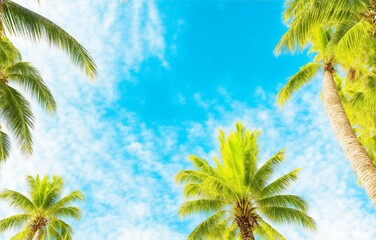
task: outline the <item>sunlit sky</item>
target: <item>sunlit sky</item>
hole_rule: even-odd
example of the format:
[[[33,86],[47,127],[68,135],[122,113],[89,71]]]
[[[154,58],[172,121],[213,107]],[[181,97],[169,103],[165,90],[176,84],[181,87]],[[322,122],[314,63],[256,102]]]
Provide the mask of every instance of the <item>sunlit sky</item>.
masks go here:
[[[49,18],[69,32],[90,51],[100,69],[96,81],[91,81],[73,66],[64,54],[42,42],[36,46],[21,38],[12,38],[23,53],[24,59],[33,63],[40,71],[58,101],[58,113],[52,116],[45,113],[35,104],[36,127],[34,133],[34,155],[27,158],[21,155],[15,146],[9,160],[0,167],[0,187],[25,192],[25,176],[38,174],[58,174],[66,179],[66,193],[78,188],[86,194],[86,201],[81,204],[84,214],[81,222],[72,222],[75,232],[74,239],[110,240],[183,240],[205,216],[178,219],[177,210],[182,201],[181,188],[174,183],[173,176],[179,170],[190,167],[187,155],[194,154],[208,159],[217,154],[217,134],[219,126],[228,132],[239,119],[249,128],[262,130],[260,157],[264,160],[285,147],[288,155],[285,164],[278,172],[283,173],[298,167],[303,168],[300,177],[290,192],[303,196],[310,203],[310,215],[317,221],[318,231],[312,232],[285,225],[275,226],[289,239],[370,240],[376,238],[375,212],[353,173],[332,133],[320,101],[320,76],[296,95],[284,109],[277,109],[275,95],[288,78],[312,57],[305,54],[274,56],[273,49],[286,28],[281,19],[283,1],[179,0],[129,0],[121,4],[119,0],[65,0],[43,1],[18,0],[17,2]],[[0,203],[0,218],[15,212],[4,203]],[[11,232],[0,235],[0,239],[9,239]]]

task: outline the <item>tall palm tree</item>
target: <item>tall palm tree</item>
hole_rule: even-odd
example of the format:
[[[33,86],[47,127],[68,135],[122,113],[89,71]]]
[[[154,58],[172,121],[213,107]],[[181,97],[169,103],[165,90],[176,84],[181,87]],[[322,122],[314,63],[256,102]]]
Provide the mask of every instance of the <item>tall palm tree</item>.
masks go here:
[[[371,1],[362,0],[350,1],[345,0],[331,1],[305,0],[286,0],[285,20],[289,23],[289,29],[281,39],[276,49],[276,53],[280,53],[284,49],[292,52],[313,44],[313,40],[318,29],[329,31],[333,30],[329,45],[324,55],[331,58],[324,59],[322,91],[322,100],[332,128],[337,138],[361,183],[376,208],[376,168],[370,156],[357,138],[342,104],[334,78],[335,69],[333,63],[338,63],[352,75],[358,72],[358,65],[366,65],[375,62],[376,56],[375,22],[367,14],[374,16],[374,11],[370,5]],[[278,101],[281,106],[289,99],[292,94],[308,82],[317,72],[318,68],[314,62],[302,68],[297,74],[292,77],[278,95]],[[319,51],[317,56],[322,59]]]
[[[315,221],[307,215],[307,203],[299,196],[282,194],[297,178],[298,168],[272,181],[271,177],[275,172],[275,167],[282,163],[284,159],[284,151],[280,151],[259,167],[259,160],[258,156],[259,148],[257,141],[260,132],[247,130],[241,123],[236,123],[236,130],[226,136],[221,129],[219,134],[220,152],[220,158],[214,158],[214,167],[207,161],[196,156],[189,156],[196,170],[182,170],[176,176],[176,181],[184,184],[184,193],[185,201],[179,210],[180,216],[202,213],[211,215],[193,230],[187,239],[233,239],[254,240],[256,235],[265,239],[278,240],[286,238],[268,223],[266,219],[279,223],[291,223],[306,228],[315,229]]]
[[[0,0],[0,36],[8,33],[12,35],[24,37],[34,42],[38,42],[42,39],[47,40],[52,45],[62,50],[68,54],[74,64],[83,70],[90,78],[94,78],[96,71],[96,66],[88,51],[70,35],[56,24],[44,17],[10,0]]]
[[[8,201],[10,205],[20,212],[17,214],[0,220],[0,233],[9,229],[16,228],[22,228],[21,231],[11,238],[11,240],[34,240],[45,239],[68,240],[72,239],[73,230],[71,226],[63,220],[69,218],[79,220],[81,216],[81,210],[76,206],[71,205],[76,201],[85,199],[83,195],[80,191],[74,191],[63,197],[62,192],[64,182],[62,178],[55,176],[51,178],[47,176],[41,178],[38,174],[35,178],[28,176],[27,181],[29,189],[29,197],[26,196],[16,191],[9,190],[5,190],[0,193],[0,199]]]
[[[9,40],[4,36],[0,36],[0,114],[1,118],[0,127],[0,162],[6,160],[9,154],[10,148],[10,139],[3,129],[4,125],[11,131],[18,142],[23,153],[30,154],[32,151],[32,142],[31,129],[33,126],[33,116],[30,104],[26,98],[13,86],[17,86],[37,99],[38,103],[48,112],[53,113],[56,109],[56,104],[50,91],[45,84],[38,71],[29,63],[23,61],[21,55]]]

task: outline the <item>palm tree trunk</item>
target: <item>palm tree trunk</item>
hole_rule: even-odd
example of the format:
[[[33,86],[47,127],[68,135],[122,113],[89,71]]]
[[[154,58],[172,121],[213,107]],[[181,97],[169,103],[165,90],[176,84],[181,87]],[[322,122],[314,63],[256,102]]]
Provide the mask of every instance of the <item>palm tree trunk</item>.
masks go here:
[[[345,111],[341,103],[337,87],[334,81],[332,65],[327,65],[324,71],[324,74],[322,90],[324,107],[329,117],[329,121],[340,144],[344,151],[346,157],[347,157],[366,192],[376,208],[376,167],[373,163],[372,160],[364,148],[356,137]]]
[[[248,218],[246,217],[236,217],[235,221],[237,224],[240,230],[241,236],[242,236],[242,240],[255,240],[252,229],[253,227]]]
[[[32,240],[38,240],[39,238],[39,230],[38,230],[34,233],[34,237],[33,235]]]
[[[37,240],[38,238],[38,234],[39,236],[38,231],[38,229],[36,229],[32,228],[30,233],[27,239],[28,240]]]

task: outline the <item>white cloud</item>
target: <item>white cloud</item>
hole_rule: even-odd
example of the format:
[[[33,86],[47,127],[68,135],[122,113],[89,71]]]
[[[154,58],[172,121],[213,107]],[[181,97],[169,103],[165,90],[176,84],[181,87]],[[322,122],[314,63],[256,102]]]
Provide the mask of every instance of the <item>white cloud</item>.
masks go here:
[[[311,212],[318,222],[318,231],[314,233],[301,231],[293,227],[279,227],[288,239],[361,239],[375,239],[376,231],[372,224],[376,219],[373,209],[362,190],[356,184],[356,179],[332,134],[318,96],[318,85],[310,85],[281,112],[276,109],[273,96],[266,96],[266,102],[259,103],[257,109],[246,103],[237,101],[224,89],[219,89],[228,102],[228,106],[219,106],[216,100],[204,99],[202,94],[196,93],[194,98],[200,106],[208,110],[207,119],[202,122],[185,122],[170,126],[149,127],[135,114],[121,107],[116,118],[106,115],[105,110],[113,105],[118,97],[117,85],[126,75],[127,80],[132,80],[132,72],[140,69],[143,61],[151,57],[159,58],[162,65],[166,66],[164,32],[155,0],[128,1],[121,7],[118,1],[85,0],[77,1],[43,1],[40,7],[31,1],[19,1],[34,9],[58,23],[85,45],[97,61],[100,73],[96,82],[89,82],[73,67],[64,55],[43,45],[36,47],[21,40],[16,40],[26,59],[39,68],[57,99],[59,109],[55,116],[48,116],[35,106],[36,124],[35,135],[35,153],[31,159],[25,159],[14,150],[12,156],[0,169],[0,187],[25,191],[24,178],[27,174],[60,174],[66,179],[67,190],[84,189],[87,199],[81,206],[85,209],[82,223],[74,223],[75,239],[154,239],[184,239],[187,233],[197,223],[198,217],[182,222],[177,218],[177,208],[181,201],[180,190],[172,181],[174,173],[190,165],[185,156],[192,154],[209,158],[217,149],[216,136],[218,127],[222,126],[226,130],[231,129],[236,120],[242,120],[247,126],[263,130],[261,158],[265,159],[282,148],[287,148],[287,161],[280,171],[285,171],[297,167],[303,168],[300,178],[291,191],[304,197],[310,202]],[[9,215],[11,211],[1,203],[0,216]],[[264,93],[258,90],[259,97],[265,100]],[[123,69],[119,72],[119,62],[123,64]],[[178,139],[188,136],[186,142]],[[10,238],[8,233],[0,238]]]

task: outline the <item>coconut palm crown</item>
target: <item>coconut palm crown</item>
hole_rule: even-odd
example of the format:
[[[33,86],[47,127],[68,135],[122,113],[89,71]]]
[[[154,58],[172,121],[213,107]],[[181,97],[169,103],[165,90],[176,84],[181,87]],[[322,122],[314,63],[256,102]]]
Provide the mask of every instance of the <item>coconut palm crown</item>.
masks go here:
[[[72,239],[73,229],[64,219],[74,219],[79,220],[81,216],[81,209],[72,205],[76,201],[85,199],[83,195],[80,191],[74,191],[63,197],[62,192],[64,182],[62,178],[55,176],[51,178],[47,176],[42,178],[38,175],[34,178],[30,176],[27,179],[29,190],[29,196],[26,196],[19,192],[9,190],[5,190],[0,193],[0,199],[8,202],[10,206],[15,208],[20,213],[0,220],[0,232],[15,228],[23,229],[10,239],[13,240],[42,240],[46,239],[67,240]]]
[[[315,221],[307,214],[308,204],[299,196],[284,194],[285,190],[297,179],[299,168],[272,180],[272,176],[275,172],[275,168],[284,161],[284,150],[280,151],[260,166],[258,155],[259,149],[257,141],[260,132],[247,130],[241,123],[236,123],[236,130],[226,136],[221,129],[219,133],[220,158],[214,158],[214,166],[204,159],[191,155],[190,159],[194,166],[195,170],[182,170],[176,176],[176,182],[184,184],[183,193],[185,200],[178,211],[181,217],[201,213],[209,216],[191,232],[188,239],[237,239],[254,240],[255,236],[274,240],[285,239],[282,234],[269,224],[269,221],[276,223],[291,223],[303,228],[316,229]]]

